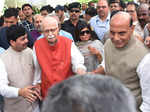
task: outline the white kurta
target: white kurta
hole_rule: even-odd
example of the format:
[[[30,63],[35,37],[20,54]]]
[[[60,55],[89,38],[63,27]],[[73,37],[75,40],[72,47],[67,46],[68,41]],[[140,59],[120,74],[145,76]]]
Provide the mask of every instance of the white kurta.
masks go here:
[[[140,107],[140,108],[142,111],[143,112],[150,112],[150,53],[146,55],[140,63],[137,69],[137,72],[140,79],[140,83],[142,92],[142,101],[143,99],[142,104]]]

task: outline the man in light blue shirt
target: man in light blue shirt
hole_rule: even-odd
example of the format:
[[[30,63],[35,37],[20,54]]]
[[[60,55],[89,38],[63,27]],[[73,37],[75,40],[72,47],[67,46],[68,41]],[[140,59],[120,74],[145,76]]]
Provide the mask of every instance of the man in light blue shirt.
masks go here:
[[[66,37],[72,40],[73,40],[73,38],[71,34],[72,33],[66,32],[66,31],[61,29],[59,32],[59,35],[62,36]]]
[[[99,0],[97,4],[97,11],[98,15],[92,18],[91,17],[90,24],[91,26],[96,33],[99,39],[102,40],[104,36],[104,35],[108,30],[109,32],[109,29],[110,25],[109,26],[110,21],[110,17],[109,8],[107,0]]]

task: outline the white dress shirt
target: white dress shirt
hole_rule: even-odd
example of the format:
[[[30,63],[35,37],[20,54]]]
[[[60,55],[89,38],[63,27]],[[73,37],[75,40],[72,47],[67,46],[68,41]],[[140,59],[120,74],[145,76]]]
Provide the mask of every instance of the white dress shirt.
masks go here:
[[[9,85],[9,81],[7,76],[7,72],[4,64],[0,58],[0,94],[5,97],[10,98],[14,98],[18,97],[19,88],[14,87],[10,86]],[[73,73],[74,72],[76,73],[78,68],[81,68],[85,70],[86,72],[86,67],[84,65],[84,58],[77,47],[76,47],[74,43],[72,43],[71,50],[71,60]],[[34,79],[33,83],[34,85],[41,82],[41,70],[37,60],[36,55],[35,48],[33,48],[33,52],[34,50],[33,55],[34,59],[35,71]]]
[[[84,65],[84,59],[83,55],[82,55],[77,47],[74,43],[75,42],[72,42],[71,49],[71,59],[72,69],[74,73],[77,73],[77,69],[80,68],[84,69],[86,72],[86,67]],[[38,62],[36,55],[35,47],[33,47],[33,55],[35,67],[35,76],[36,76],[34,80],[37,81],[39,82],[35,82],[33,83],[37,83],[41,82],[41,69]]]
[[[18,97],[18,94],[19,88],[14,87],[10,86],[9,87],[9,83],[6,70],[5,67],[5,66],[1,59],[0,60],[0,94],[5,97],[10,98],[14,98]]]
[[[142,103],[140,107],[140,108],[142,111],[143,112],[150,112],[150,53],[146,55],[142,60],[137,68],[137,73],[140,79],[140,83],[142,92]]]
[[[99,39],[102,40],[104,36],[105,33],[109,31],[110,27],[110,12],[107,17],[104,21],[102,19],[101,21],[101,17],[100,19],[98,15],[97,15],[91,18],[90,20],[90,24],[93,29],[96,33]]]

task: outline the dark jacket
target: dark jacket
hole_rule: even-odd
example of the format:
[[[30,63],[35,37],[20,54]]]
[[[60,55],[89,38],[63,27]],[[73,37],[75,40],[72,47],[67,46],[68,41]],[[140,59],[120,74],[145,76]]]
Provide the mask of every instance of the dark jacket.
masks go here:
[[[62,29],[72,34],[73,38],[73,39],[75,42],[80,41],[79,34],[78,35],[79,31],[81,25],[82,27],[82,25],[87,23],[86,22],[82,20],[79,20],[76,26],[73,25],[70,20],[65,21],[62,25],[61,28]]]

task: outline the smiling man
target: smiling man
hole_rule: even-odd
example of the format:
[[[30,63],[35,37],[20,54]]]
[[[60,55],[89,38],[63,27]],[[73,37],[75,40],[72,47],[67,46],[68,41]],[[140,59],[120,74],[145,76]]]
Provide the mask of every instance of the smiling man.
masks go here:
[[[139,106],[140,106],[142,101],[142,97],[149,97],[141,95],[142,83],[141,85],[140,80],[142,81],[146,80],[142,77],[141,79],[137,72],[139,68],[138,67],[139,64],[144,57],[149,51],[145,47],[141,41],[140,41],[135,37],[132,34],[134,28],[132,24],[132,19],[130,15],[128,13],[124,12],[119,12],[113,16],[112,17],[110,23],[110,33],[109,35],[110,39],[106,41],[104,48],[105,53],[105,61],[98,69],[93,72],[98,73],[105,73],[118,79],[126,85],[126,87],[130,89],[135,97],[137,102],[137,110],[139,110]]]
[[[37,88],[41,86],[32,86],[34,79],[34,68],[32,50],[29,48],[27,48],[28,40],[25,28],[21,27],[23,26],[11,25],[7,30],[7,38],[10,44],[10,46],[5,52],[1,54],[0,59],[0,93],[4,98],[5,105],[4,108],[4,112],[40,112],[37,110],[39,110],[38,106],[36,102],[40,97],[40,88]]]
[[[79,51],[75,45],[72,41],[72,40],[62,36],[58,35],[59,31],[58,21],[53,17],[48,17],[50,16],[46,17],[45,17],[42,22],[42,28],[44,36],[44,38],[42,38],[36,41],[33,49],[34,53],[34,59],[36,71],[36,77],[41,77],[41,81],[42,95],[44,98],[47,94],[48,88],[49,88],[53,85],[64,80],[73,75],[73,71],[76,74],[85,74],[86,69],[84,65],[84,58]]]

